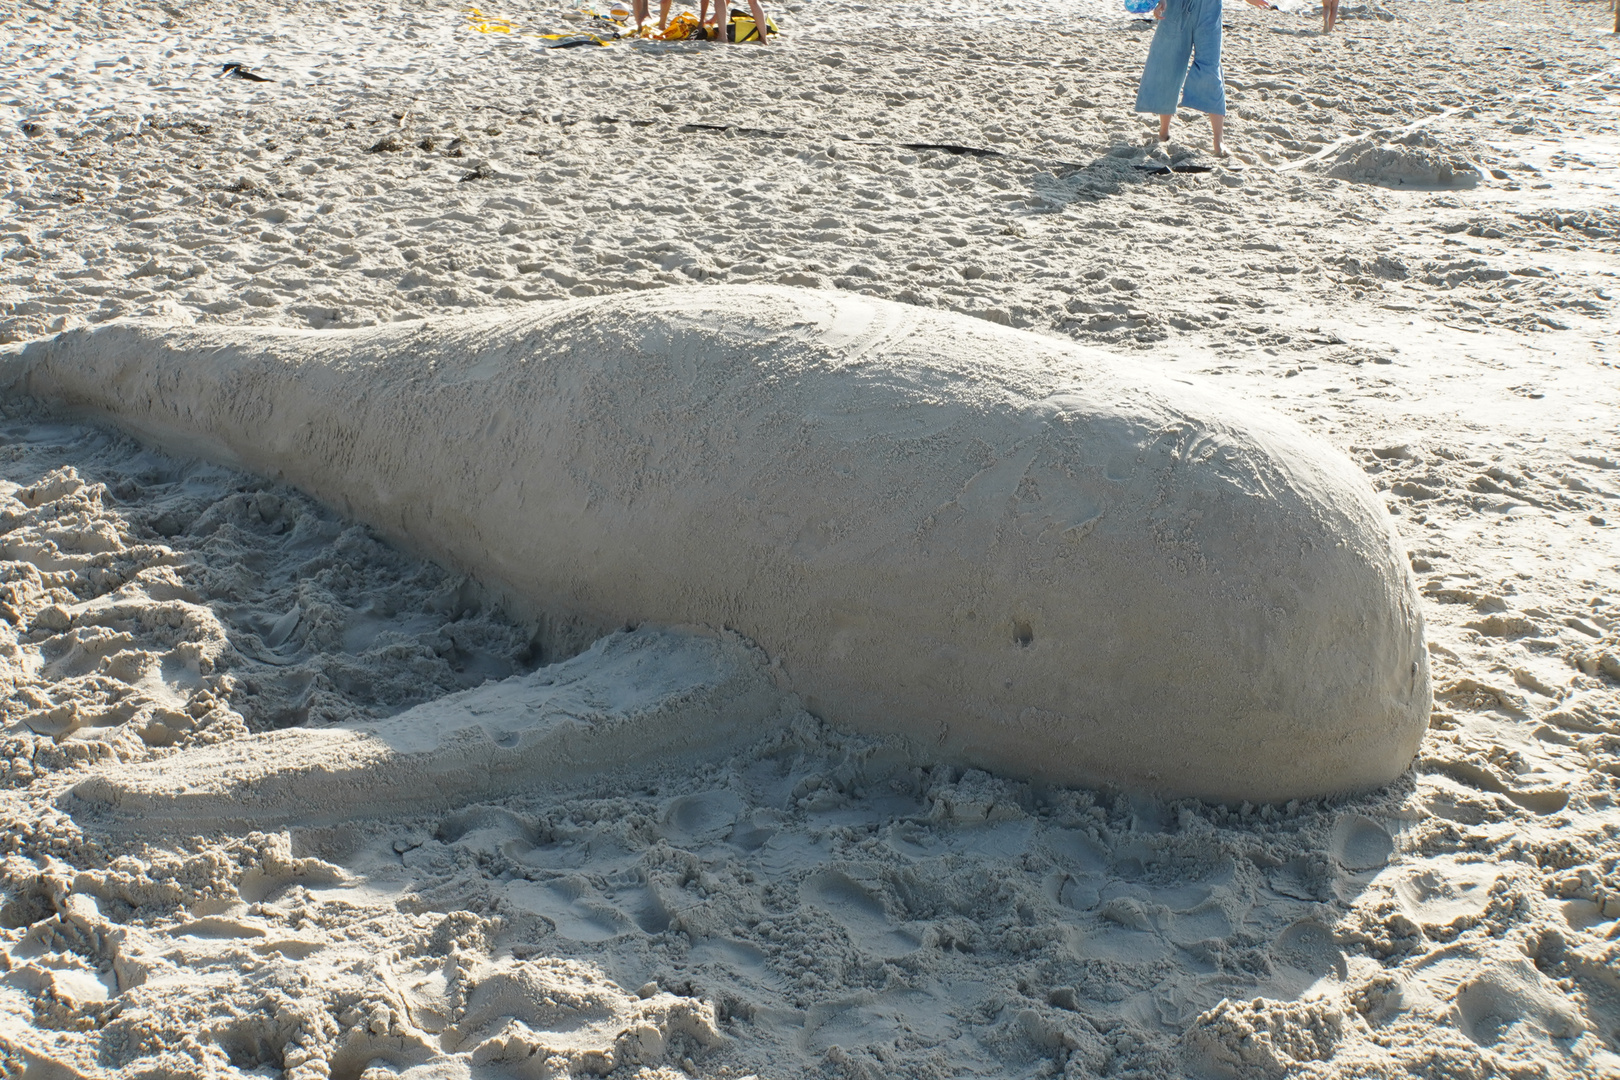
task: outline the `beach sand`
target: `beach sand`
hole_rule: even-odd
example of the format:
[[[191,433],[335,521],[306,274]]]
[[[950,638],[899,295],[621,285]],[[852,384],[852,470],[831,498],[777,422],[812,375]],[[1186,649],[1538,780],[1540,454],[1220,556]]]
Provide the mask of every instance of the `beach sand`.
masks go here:
[[[760,675],[766,661],[736,637],[596,629],[526,611],[286,487],[13,395],[0,400],[0,1071],[30,1076],[544,1077],[1599,1076],[1620,1073],[1620,337],[1620,41],[1601,2],[1350,5],[1326,38],[1316,9],[1227,8],[1228,159],[1210,159],[1205,121],[1185,115],[1161,149],[1129,110],[1151,29],[1107,5],[789,5],[776,48],[644,43],[545,51],[534,34],[575,27],[559,9],[526,2],[485,9],[520,32],[482,33],[457,4],[0,2],[0,347],[110,320],[334,330],[698,283],[770,283],[874,295],[1099,346],[1162,377],[1194,376],[1287,415],[1358,462],[1385,502],[1422,592],[1436,705],[1414,769],[1374,793],[1256,807],[1027,784],[979,771],[916,766],[889,740],[835,730]],[[605,759],[555,727],[579,768],[550,770],[530,788],[422,811],[382,796],[351,820],[324,820],[292,767],[336,724],[496,722],[518,699],[623,735]],[[210,771],[261,736],[288,750],[270,824],[223,820]],[[160,783],[197,792],[194,811],[104,814],[88,795]],[[640,741],[649,718],[691,734],[692,754]],[[231,61],[274,81],[214,78]]]

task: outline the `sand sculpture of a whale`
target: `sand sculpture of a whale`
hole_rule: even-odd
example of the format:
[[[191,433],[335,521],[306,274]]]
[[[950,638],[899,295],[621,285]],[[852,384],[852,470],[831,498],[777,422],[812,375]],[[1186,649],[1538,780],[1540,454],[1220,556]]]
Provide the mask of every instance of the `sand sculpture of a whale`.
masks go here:
[[[1045,781],[1110,784],[1222,799],[1274,800],[1367,788],[1394,778],[1412,761],[1429,716],[1430,688],[1418,599],[1380,502],[1353,462],[1283,418],[1127,359],[960,316],[834,293],[763,287],[656,291],[354,332],[116,326],[64,334],[11,351],[0,384],[106,413],[139,432],[292,483],[391,536],[545,608],[608,625],[645,622],[730,628],[759,644],[809,709],[846,728],[908,736],[927,756]]]

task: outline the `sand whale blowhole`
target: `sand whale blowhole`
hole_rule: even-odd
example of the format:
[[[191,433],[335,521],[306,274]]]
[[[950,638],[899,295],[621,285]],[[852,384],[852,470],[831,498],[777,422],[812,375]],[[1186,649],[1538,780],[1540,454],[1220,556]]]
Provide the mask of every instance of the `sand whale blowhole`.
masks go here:
[[[1417,597],[1379,500],[1351,462],[1285,419],[1193,383],[1148,372],[1129,360],[969,318],[834,293],[757,287],[674,290],[534,306],[497,321],[481,316],[343,333],[109,325],[13,349],[0,380],[27,392],[104,412],[138,432],[293,483],[392,536],[548,608],[599,623],[695,624],[742,633],[771,657],[778,679],[834,724],[905,737],[930,757],[1058,783],[1102,783],[1222,799],[1273,800],[1366,788],[1396,777],[1412,759],[1428,719],[1428,672]]]

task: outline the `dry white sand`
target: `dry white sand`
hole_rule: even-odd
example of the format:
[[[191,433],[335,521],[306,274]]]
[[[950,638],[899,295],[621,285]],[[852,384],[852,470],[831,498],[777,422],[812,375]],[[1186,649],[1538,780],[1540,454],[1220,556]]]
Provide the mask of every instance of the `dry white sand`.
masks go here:
[[[646,45],[536,53],[533,40],[469,32],[455,5],[0,3],[0,336],[15,341],[128,315],[208,323],[343,327],[675,284],[765,281],[866,293],[1106,346],[1153,372],[1194,372],[1285,412],[1357,460],[1380,490],[1421,585],[1438,700],[1414,771],[1374,795],[1254,809],[1030,786],[978,772],[914,769],[882,739],[841,735],[779,700],[764,738],[670,764],[640,762],[455,809],[256,830],[183,815],[116,829],[68,793],[289,728],[381,723],[423,706],[474,718],[485,678],[611,726],[748,679],[746,653],[681,668],[674,643],[589,642],[582,626],[513,618],[473,583],[403,553],[284,486],[152,450],[24,400],[0,400],[0,661],[5,694],[0,891],[0,1054],[8,1070],[43,1076],[630,1076],[1602,1076],[1620,1071],[1620,615],[1620,445],[1613,304],[1620,244],[1620,48],[1601,3],[1403,3],[1351,8],[1331,39],[1313,14],[1227,10],[1231,160],[1167,150],[1212,172],[1150,176],[1128,106],[1148,35],[1106,7],[828,5],[784,11],[781,49]],[[542,31],[567,21],[525,3],[497,13]],[[640,696],[623,668],[641,649],[653,663]],[[232,59],[276,82],[212,79]],[[765,129],[760,136],[680,129],[684,121]],[[926,143],[999,149],[1001,157],[905,146]],[[1190,117],[1176,137],[1206,147],[1207,130]]]

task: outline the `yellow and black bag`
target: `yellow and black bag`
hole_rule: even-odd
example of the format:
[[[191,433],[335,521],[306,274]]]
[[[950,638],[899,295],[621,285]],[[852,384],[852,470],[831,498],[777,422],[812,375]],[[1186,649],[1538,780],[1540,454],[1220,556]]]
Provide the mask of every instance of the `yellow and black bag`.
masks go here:
[[[727,26],[727,40],[733,42],[746,42],[758,40],[758,33],[753,16],[733,8],[730,12],[730,21]],[[778,34],[779,30],[774,21],[767,16],[766,25],[768,36]]]

